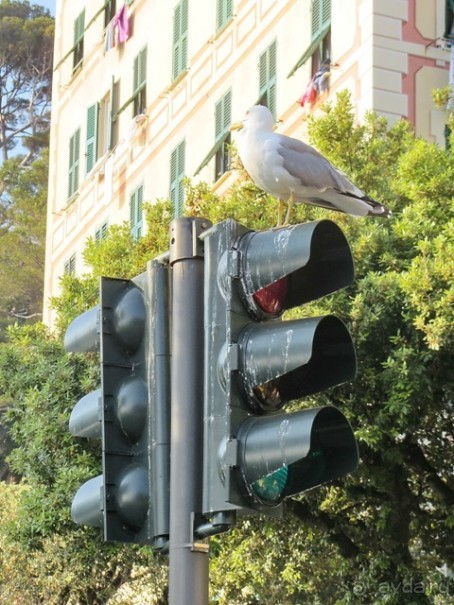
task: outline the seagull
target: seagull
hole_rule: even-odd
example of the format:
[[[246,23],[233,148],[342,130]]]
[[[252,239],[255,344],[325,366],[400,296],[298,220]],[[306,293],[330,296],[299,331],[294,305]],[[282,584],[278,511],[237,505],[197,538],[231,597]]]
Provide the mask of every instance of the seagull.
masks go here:
[[[285,201],[288,205],[284,224],[288,224],[294,203],[303,202],[356,216],[374,216],[387,217],[392,214],[386,207],[374,200],[349,181],[346,175],[334,167],[325,157],[312,147],[297,139],[273,132],[274,118],[266,106],[257,105],[250,108],[241,122],[231,125],[230,130],[239,130],[237,142],[239,157],[254,183],[267,193],[277,197],[279,202],[278,226],[282,225],[282,215]]]

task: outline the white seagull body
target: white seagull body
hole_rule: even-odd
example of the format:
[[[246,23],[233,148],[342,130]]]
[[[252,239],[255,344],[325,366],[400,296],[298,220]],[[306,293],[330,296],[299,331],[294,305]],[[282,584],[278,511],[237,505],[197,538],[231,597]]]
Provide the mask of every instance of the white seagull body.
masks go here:
[[[312,147],[299,140],[273,132],[274,119],[270,111],[265,106],[255,106],[248,110],[241,124],[232,126],[231,130],[240,129],[237,143],[239,155],[245,168],[256,185],[268,193],[278,198],[281,203],[288,200],[288,208],[285,222],[288,222],[291,209],[295,202],[303,202],[356,216],[377,216],[386,217],[391,214],[388,209],[368,196],[347,179],[345,174],[338,170],[322,155]],[[280,205],[279,220],[280,225],[282,208]]]

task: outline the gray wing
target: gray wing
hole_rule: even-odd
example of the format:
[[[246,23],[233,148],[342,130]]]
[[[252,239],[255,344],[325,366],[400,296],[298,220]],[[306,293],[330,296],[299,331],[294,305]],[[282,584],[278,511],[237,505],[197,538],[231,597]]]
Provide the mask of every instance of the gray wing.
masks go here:
[[[312,147],[299,140],[283,135],[277,134],[279,141],[278,153],[283,159],[283,167],[294,177],[300,180],[302,187],[314,188],[321,192],[330,189],[335,189],[343,193],[351,193],[357,196],[364,195],[363,192],[353,185],[344,174],[337,170],[325,157]]]

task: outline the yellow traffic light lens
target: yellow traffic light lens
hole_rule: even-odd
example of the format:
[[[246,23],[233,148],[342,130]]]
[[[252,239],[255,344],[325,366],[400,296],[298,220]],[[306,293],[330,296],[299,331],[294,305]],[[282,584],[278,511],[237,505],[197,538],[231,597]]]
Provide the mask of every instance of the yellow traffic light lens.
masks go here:
[[[280,409],[285,402],[282,397],[279,387],[280,382],[278,378],[257,386],[253,388],[253,392],[259,403],[260,407],[263,411],[271,411]]]

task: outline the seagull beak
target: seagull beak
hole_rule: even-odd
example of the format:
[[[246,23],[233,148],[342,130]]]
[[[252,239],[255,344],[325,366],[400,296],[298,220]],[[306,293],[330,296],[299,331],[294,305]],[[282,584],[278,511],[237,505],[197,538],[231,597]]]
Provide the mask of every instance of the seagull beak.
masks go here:
[[[241,130],[244,126],[243,122],[236,122],[231,125],[229,131]]]

